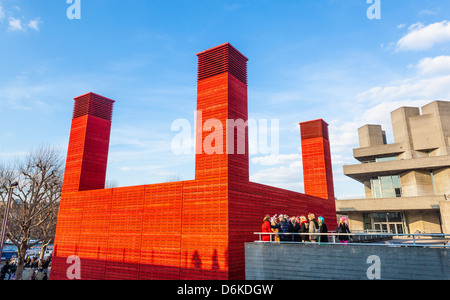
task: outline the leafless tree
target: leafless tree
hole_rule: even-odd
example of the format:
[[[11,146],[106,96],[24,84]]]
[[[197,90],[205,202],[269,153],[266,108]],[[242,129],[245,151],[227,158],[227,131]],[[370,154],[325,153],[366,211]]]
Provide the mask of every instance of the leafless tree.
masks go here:
[[[181,178],[178,173],[175,174],[167,175],[165,179],[165,182],[177,182],[181,181]]]
[[[107,179],[105,183],[105,189],[117,188],[119,186],[118,181],[117,179]]]
[[[19,186],[13,190],[13,199],[14,199],[9,218],[6,237],[17,247],[18,257],[18,262],[16,274],[16,280],[21,280],[23,272],[25,258],[27,250],[39,243],[47,245],[52,241],[56,225],[57,213],[61,193],[63,176],[63,160],[59,151],[48,146],[44,146],[36,151],[32,151],[23,161],[17,161],[7,168],[0,172],[1,177],[0,182],[0,196],[1,200],[5,205],[7,197],[6,187],[10,183],[15,181],[19,182]]]

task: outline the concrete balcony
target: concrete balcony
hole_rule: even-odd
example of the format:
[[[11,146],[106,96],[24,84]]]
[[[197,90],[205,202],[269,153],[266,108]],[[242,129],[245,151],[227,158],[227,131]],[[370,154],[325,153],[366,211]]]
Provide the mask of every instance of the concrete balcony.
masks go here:
[[[450,161],[449,156],[434,156],[432,157],[416,158],[412,159],[370,163],[359,164],[355,165],[347,165],[343,167],[344,171],[344,174],[362,183],[371,179],[371,178],[379,176],[396,175],[412,170],[433,170],[443,168],[450,167]]]
[[[404,143],[397,143],[393,144],[388,144],[368,147],[362,148],[353,149],[353,154],[354,158],[362,162],[371,160],[375,160],[375,158],[389,156],[395,156],[405,152],[406,146]]]
[[[375,212],[397,211],[420,210],[440,210],[440,202],[447,200],[443,194],[439,196],[404,197],[392,198],[379,198],[357,199],[336,200],[336,207],[337,213],[345,213],[358,211],[359,212]]]

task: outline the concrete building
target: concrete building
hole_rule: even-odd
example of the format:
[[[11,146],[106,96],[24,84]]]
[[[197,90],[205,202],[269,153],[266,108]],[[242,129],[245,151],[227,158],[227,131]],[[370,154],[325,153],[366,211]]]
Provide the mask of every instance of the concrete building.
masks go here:
[[[378,125],[366,125],[358,129],[360,148],[354,149],[353,154],[360,164],[344,166],[344,174],[362,183],[365,190],[365,199],[336,200],[337,213],[349,216],[351,230],[381,230],[393,233],[413,233],[418,231],[426,233],[450,233],[450,101],[434,101],[422,107],[422,114],[419,108],[413,107],[402,107],[392,112],[391,117],[395,143],[387,144],[385,131]]]

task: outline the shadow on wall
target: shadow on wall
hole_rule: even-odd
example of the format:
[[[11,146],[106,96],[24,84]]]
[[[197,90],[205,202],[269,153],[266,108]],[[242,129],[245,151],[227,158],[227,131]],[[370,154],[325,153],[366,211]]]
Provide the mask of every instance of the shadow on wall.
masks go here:
[[[169,266],[166,261],[164,266],[153,262],[158,255],[153,250],[146,256],[148,260],[146,263],[141,262],[139,263],[127,261],[125,258],[121,261],[111,261],[99,259],[88,259],[80,257],[78,262],[72,260],[72,255],[70,258],[55,256],[52,264],[56,266],[51,269],[50,278],[53,280],[207,280],[224,280],[228,279],[227,265],[224,265],[225,270],[221,270],[218,258],[218,252],[214,249],[211,259],[201,257],[197,251],[190,255],[186,251],[183,256],[183,262],[178,259],[178,265],[173,261],[174,265]],[[204,262],[212,262],[209,268],[204,265]],[[225,261],[220,263],[226,264]],[[123,249],[124,253],[127,250]]]

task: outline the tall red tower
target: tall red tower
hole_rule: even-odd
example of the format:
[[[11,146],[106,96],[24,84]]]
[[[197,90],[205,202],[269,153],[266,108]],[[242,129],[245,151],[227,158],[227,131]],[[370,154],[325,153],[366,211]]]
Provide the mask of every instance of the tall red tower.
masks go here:
[[[305,194],[314,196],[328,200],[325,204],[326,211],[330,211],[332,212],[335,207],[334,185],[333,181],[332,164],[329,138],[328,125],[325,121],[320,119],[300,123],[301,131],[304,186]]]
[[[326,123],[321,120],[302,123],[302,137],[305,179],[305,189],[309,195],[272,187],[249,181],[247,82],[247,58],[232,46],[227,43],[198,54],[198,116],[197,123],[195,180],[108,189],[104,188],[113,101],[92,93],[76,98],[69,145],[63,191],[60,205],[52,266],[51,279],[67,279],[68,258],[75,256],[81,260],[81,279],[245,279],[245,262],[244,243],[255,240],[254,232],[259,232],[263,215],[268,214],[279,214],[300,215],[310,213],[323,216],[331,223],[335,222],[336,214],[334,203],[331,162]]]
[[[75,103],[66,164],[66,168],[63,187],[65,192],[83,191],[87,190],[102,189],[105,187],[108,154],[113,106],[114,101],[93,93],[88,93],[74,99]]]

